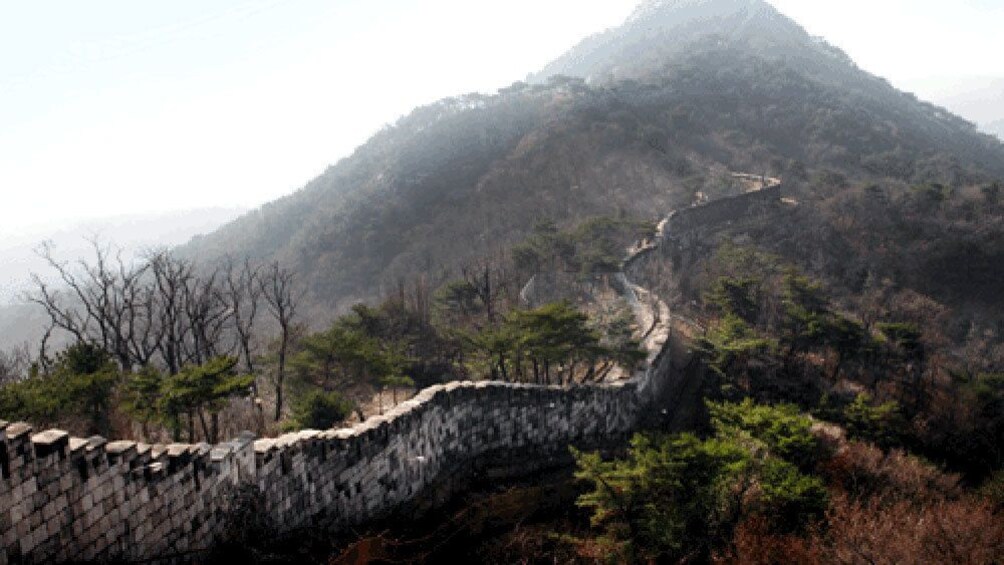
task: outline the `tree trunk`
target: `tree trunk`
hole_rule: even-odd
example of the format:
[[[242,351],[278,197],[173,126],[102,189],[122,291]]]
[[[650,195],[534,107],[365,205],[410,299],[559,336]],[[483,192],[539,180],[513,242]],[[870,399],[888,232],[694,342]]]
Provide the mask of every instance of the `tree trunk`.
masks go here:
[[[286,357],[286,353],[288,342],[288,331],[283,329],[283,336],[279,354],[276,387],[276,396],[275,421],[279,421],[281,419],[283,404],[283,395],[284,373]]]
[[[182,433],[182,429],[181,414],[172,414],[170,423],[171,425],[172,441],[176,443],[181,442]]]
[[[199,419],[203,430],[204,437],[208,443],[215,443],[215,439],[211,436],[210,430],[205,417],[204,411],[200,408],[198,412]]]

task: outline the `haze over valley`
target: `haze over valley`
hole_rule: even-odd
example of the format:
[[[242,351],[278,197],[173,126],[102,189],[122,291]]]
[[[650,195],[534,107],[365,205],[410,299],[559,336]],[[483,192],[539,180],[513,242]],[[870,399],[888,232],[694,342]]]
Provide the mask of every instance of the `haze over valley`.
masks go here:
[[[60,260],[72,261],[91,254],[92,242],[114,246],[128,257],[136,256],[148,250],[179,245],[188,242],[193,236],[209,233],[247,211],[241,208],[211,208],[180,211],[126,215],[107,218],[99,218],[66,224],[46,230],[40,229],[6,234],[0,245],[0,305],[9,302],[31,287],[31,274],[36,273],[44,277],[49,276],[45,262],[36,252],[39,245],[47,241],[54,247]]]

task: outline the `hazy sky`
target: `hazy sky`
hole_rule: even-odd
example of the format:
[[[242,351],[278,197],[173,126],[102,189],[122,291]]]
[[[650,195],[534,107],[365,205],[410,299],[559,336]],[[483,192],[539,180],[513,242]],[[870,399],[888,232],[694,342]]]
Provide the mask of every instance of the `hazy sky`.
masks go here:
[[[621,23],[638,0],[507,0],[499,3],[464,0],[177,0],[162,2],[127,0],[0,0],[0,236],[74,218],[210,206],[253,206],[295,190],[379,129],[419,104],[470,91],[494,91],[539,68],[587,34]],[[775,0],[775,5],[817,34],[844,48],[865,68],[929,99],[975,76],[1004,76],[1003,0]]]

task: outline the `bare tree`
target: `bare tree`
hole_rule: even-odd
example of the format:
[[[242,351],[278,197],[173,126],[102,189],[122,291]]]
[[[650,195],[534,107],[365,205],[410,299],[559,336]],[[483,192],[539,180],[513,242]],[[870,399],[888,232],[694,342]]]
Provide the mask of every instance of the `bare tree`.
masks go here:
[[[26,377],[30,369],[32,358],[30,349],[28,345],[24,345],[6,350],[0,350],[0,385],[19,381]]]
[[[152,283],[148,282],[137,291],[130,311],[131,339],[131,347],[134,359],[138,366],[145,366],[149,365],[158,352],[160,343],[164,334],[164,328],[158,322],[158,310],[157,289]]]
[[[37,289],[28,299],[43,307],[49,316],[52,329],[66,332],[77,342],[94,344],[113,355],[123,370],[129,371],[155,362],[174,376],[187,364],[202,364],[216,357],[238,352],[249,371],[253,371],[251,342],[258,305],[263,288],[257,281],[258,271],[246,261],[242,269],[231,268],[201,271],[193,262],[178,257],[166,250],[151,251],[141,261],[129,262],[95,241],[93,262],[80,261],[72,265],[56,260],[49,244],[41,246],[39,253],[57,273],[63,284],[59,291],[39,276],[34,277]]]
[[[198,371],[223,359],[232,359],[234,366],[242,362],[249,374],[254,375],[254,329],[262,298],[266,297],[282,331],[277,414],[281,413],[283,380],[297,298],[293,294],[293,273],[274,266],[267,281],[260,275],[261,271],[246,260],[241,267],[231,261],[221,268],[201,269],[192,261],[179,257],[167,250],[151,250],[140,260],[128,261],[93,241],[95,257],[70,264],[55,259],[51,246],[43,245],[38,252],[57,273],[62,283],[58,287],[35,276],[36,292],[28,297],[48,313],[50,326],[39,352],[39,368],[47,373],[48,356],[46,349],[54,331],[66,332],[79,343],[91,344],[111,354],[126,373],[148,365],[174,376],[189,370]],[[218,410],[213,410],[211,429],[203,420],[203,428],[214,437],[219,427]],[[8,374],[6,358],[0,358],[0,380]],[[256,404],[259,428],[264,428],[264,416],[260,404]],[[194,430],[194,416],[188,411],[189,430]]]
[[[43,307],[49,316],[52,326],[70,333],[77,341],[95,344],[112,354],[124,370],[131,370],[137,361],[133,345],[136,341],[135,333],[143,325],[136,320],[136,302],[142,294],[141,283],[148,266],[129,264],[117,253],[113,259],[109,248],[94,240],[95,261],[92,265],[80,260],[76,273],[68,263],[55,260],[51,244],[44,243],[37,252],[59,275],[66,288],[62,292],[55,290],[35,274],[34,279],[38,291],[28,296],[29,300]]]
[[[218,272],[211,272],[203,278],[193,277],[187,280],[184,288],[184,310],[190,338],[187,342],[183,342],[186,362],[200,365],[215,357],[231,353],[234,346],[224,339],[230,317],[230,312],[222,290],[217,286]]]
[[[47,352],[48,344],[54,330],[56,329],[54,325],[50,323],[49,327],[47,328],[40,341],[37,360],[38,364],[38,369],[44,374],[48,374],[51,366],[51,361]]]
[[[262,274],[259,282],[264,300],[269,310],[279,327],[280,335],[277,369],[275,383],[276,404],[275,411],[275,421],[280,420],[283,406],[283,391],[286,360],[298,304],[301,295],[295,289],[295,277],[293,272],[280,266],[278,262],[274,262],[267,267]]]
[[[260,267],[253,266],[248,258],[238,267],[232,259],[228,259],[224,269],[222,294],[228,308],[231,322],[233,327],[234,346],[247,374],[254,376],[251,384],[259,434],[264,430],[264,411],[260,399],[252,346],[254,337],[254,330],[263,291],[259,283]]]
[[[260,268],[252,265],[246,258],[242,265],[236,266],[232,260],[228,260],[224,269],[223,286],[223,297],[228,306],[233,327],[235,344],[247,373],[255,374],[254,359],[252,352],[252,343],[254,336],[254,326],[258,313],[263,290],[259,283],[260,273]]]
[[[160,339],[157,346],[164,364],[170,375],[178,374],[185,362],[185,342],[192,327],[187,322],[184,301],[187,289],[194,277],[194,267],[188,262],[174,257],[164,250],[151,255],[148,259],[154,279],[154,293],[156,322],[160,329]]]
[[[461,276],[478,299],[484,309],[488,324],[493,326],[496,322],[501,301],[506,297],[507,293],[506,283],[511,274],[507,266],[507,261],[499,254],[495,257],[488,257],[471,261],[461,267]]]

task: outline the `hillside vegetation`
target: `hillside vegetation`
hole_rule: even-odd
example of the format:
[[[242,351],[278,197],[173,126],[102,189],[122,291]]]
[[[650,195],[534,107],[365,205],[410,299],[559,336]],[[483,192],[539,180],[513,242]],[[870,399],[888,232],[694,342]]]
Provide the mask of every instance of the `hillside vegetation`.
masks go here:
[[[421,272],[439,280],[466,260],[521,240],[542,218],[567,226],[589,216],[623,214],[650,222],[671,208],[689,205],[698,191],[712,191],[726,169],[770,172],[794,181],[824,170],[837,170],[846,178],[957,186],[986,182],[1004,175],[1004,145],[958,117],[892,88],[886,81],[863,72],[838,50],[814,38],[762,1],[718,0],[714,2],[649,2],[622,27],[586,41],[530,80],[489,95],[469,94],[423,107],[384,130],[298,192],[267,205],[212,234],[192,241],[183,251],[207,259],[223,255],[277,258],[305,276],[313,318],[321,323],[359,300],[375,298],[402,278]]]

